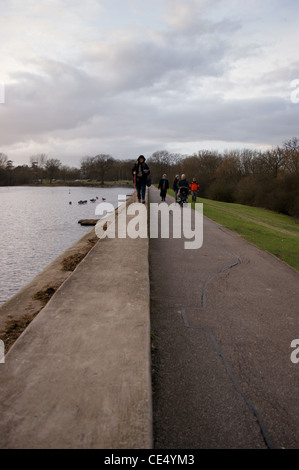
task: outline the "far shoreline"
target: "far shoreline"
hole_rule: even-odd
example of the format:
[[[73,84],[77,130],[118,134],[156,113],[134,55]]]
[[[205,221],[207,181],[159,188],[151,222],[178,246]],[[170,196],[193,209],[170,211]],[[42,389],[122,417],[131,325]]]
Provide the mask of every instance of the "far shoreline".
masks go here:
[[[75,187],[94,188],[92,187],[101,188],[115,188],[119,187],[128,188],[134,188],[134,183],[129,181],[116,181],[100,183],[101,182],[96,182],[90,181],[92,182],[83,181],[57,182],[55,181],[51,183],[50,182],[40,183],[31,183],[12,185],[4,185],[0,187],[7,187],[11,188],[16,187]]]

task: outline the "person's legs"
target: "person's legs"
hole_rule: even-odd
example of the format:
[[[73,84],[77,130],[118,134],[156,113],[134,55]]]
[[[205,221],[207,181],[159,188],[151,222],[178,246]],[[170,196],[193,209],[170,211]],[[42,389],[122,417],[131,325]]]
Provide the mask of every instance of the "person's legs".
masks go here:
[[[139,202],[141,202],[141,193],[142,183],[139,181],[136,182],[137,197]]]
[[[146,187],[146,183],[142,183],[141,188],[142,199],[143,203],[145,201]]]

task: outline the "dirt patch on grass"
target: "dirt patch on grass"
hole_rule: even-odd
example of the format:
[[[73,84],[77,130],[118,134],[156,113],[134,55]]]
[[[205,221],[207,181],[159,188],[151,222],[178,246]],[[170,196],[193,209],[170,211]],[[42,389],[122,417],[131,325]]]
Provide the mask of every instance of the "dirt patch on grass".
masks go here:
[[[1,339],[4,341],[6,353],[16,340],[23,332],[32,320],[34,319],[35,315],[24,315],[24,316],[17,320],[13,319],[8,320],[6,324],[5,330],[1,333]]]
[[[82,251],[68,256],[63,259],[61,265],[62,263],[62,269],[65,271],[73,271],[76,267],[82,260],[87,254],[90,250],[95,244],[98,240],[97,236],[92,238],[88,239],[86,249]]]
[[[63,270],[68,271],[73,271],[76,267],[82,260],[86,255],[82,253],[78,253],[78,254],[71,255],[63,260],[62,262],[62,266]]]
[[[45,289],[37,292],[33,297],[33,298],[42,302],[45,306],[52,296],[56,291],[59,286],[54,286],[56,287],[48,287]]]

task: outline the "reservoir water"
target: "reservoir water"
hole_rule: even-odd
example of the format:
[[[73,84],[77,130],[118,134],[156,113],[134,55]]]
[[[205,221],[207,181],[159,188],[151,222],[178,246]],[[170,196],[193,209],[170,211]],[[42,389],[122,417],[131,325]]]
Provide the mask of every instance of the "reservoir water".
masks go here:
[[[81,219],[89,219],[100,218],[94,214],[97,205],[103,202],[103,198],[117,208],[119,195],[131,195],[133,192],[132,188],[97,188],[75,187],[0,187],[0,225],[1,229],[0,246],[0,306],[27,284],[60,254],[74,243],[93,227],[84,227],[77,223]],[[87,200],[87,204],[77,204],[81,200]],[[96,202],[91,202],[90,199],[96,199]]]

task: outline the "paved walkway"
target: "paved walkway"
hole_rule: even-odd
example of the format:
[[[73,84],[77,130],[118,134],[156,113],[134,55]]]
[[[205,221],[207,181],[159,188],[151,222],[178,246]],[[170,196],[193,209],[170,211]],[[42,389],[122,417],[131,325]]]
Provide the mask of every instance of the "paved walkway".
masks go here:
[[[148,239],[106,238],[99,241],[29,326],[6,355],[4,364],[0,364],[0,448],[19,449],[150,449],[152,445],[152,405],[151,398],[148,245]],[[141,223],[146,225],[147,221],[145,217]]]
[[[121,238],[100,240],[33,321],[11,349],[0,366],[0,448],[149,449],[258,448],[299,448],[299,364],[291,363],[291,341],[299,336],[299,274],[272,256],[256,248],[237,235],[205,218],[203,247],[197,250],[185,250],[183,239],[143,239]],[[150,357],[150,331],[156,335],[154,359],[154,395],[151,394]],[[153,186],[150,190],[150,202],[160,202],[159,192]],[[154,443],[152,433],[152,415],[154,424]],[[148,246],[150,265],[149,279]]]
[[[150,239],[151,329],[156,336],[153,406],[154,430],[154,445],[156,449],[279,448],[299,448],[299,365],[291,362],[291,341],[299,336],[299,274],[273,256],[256,248],[237,235],[204,217],[204,235],[202,248],[197,250],[185,250],[181,239]],[[160,202],[159,192],[151,187],[150,202]],[[167,196],[166,202],[172,203],[173,199]]]

